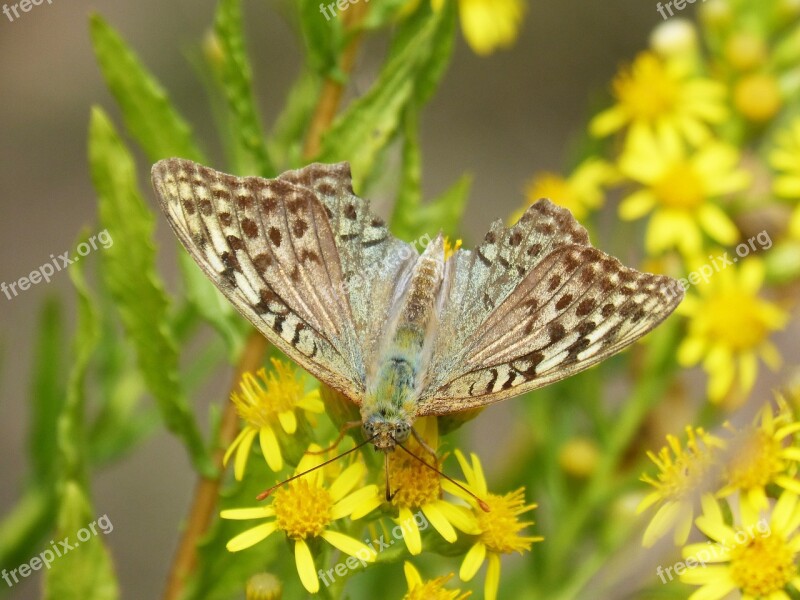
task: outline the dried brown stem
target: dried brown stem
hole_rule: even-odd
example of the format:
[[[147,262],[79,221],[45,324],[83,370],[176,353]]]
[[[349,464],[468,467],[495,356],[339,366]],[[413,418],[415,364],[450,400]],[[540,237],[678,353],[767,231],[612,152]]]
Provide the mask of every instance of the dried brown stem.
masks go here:
[[[232,401],[226,400],[219,434],[219,446],[214,455],[213,460],[218,469],[216,477],[211,478],[201,477],[197,484],[192,504],[184,531],[170,569],[164,594],[164,600],[178,600],[182,595],[187,577],[194,570],[197,560],[197,545],[200,538],[205,534],[214,514],[223,473],[222,461],[224,450],[233,440],[237,434],[239,425],[238,416]],[[259,332],[253,331],[250,335],[240,358],[231,386],[231,392],[235,389],[244,373],[257,371],[261,367],[268,342]]]

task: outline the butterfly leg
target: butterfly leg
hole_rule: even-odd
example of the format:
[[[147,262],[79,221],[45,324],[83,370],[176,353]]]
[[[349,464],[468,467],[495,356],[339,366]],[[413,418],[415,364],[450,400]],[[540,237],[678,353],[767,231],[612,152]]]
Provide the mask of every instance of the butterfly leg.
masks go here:
[[[345,422],[342,426],[336,439],[330,446],[324,449],[317,451],[306,451],[305,454],[323,454],[327,452],[336,448],[349,430],[359,426],[363,423],[359,420],[360,421],[353,421]]]
[[[436,451],[429,446],[428,444],[416,430],[412,425],[411,431],[415,439],[426,452],[431,455],[434,461],[434,464],[438,466],[438,459]]]

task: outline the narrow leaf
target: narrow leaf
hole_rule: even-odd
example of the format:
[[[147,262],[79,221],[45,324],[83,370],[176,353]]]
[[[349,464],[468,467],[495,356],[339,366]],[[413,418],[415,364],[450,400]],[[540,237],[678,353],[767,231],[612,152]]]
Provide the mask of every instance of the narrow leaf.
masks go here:
[[[168,318],[169,301],[155,269],[155,250],[153,244],[153,217],[143,202],[137,188],[133,160],[108,118],[99,108],[92,111],[90,127],[90,162],[94,184],[98,194],[101,224],[108,230],[114,244],[103,253],[103,277],[114,299],[127,334],[137,353],[139,367],[149,389],[155,398],[168,429],[181,438],[197,468],[203,473],[210,474],[213,468],[194,419],[179,383],[178,370],[178,352]]]
[[[164,89],[142,64],[118,33],[97,14],[90,17],[90,30],[95,54],[107,85],[118,103],[128,130],[141,146],[150,160],[154,162],[163,158],[176,156],[206,163],[193,138],[190,127],[173,106]]]
[[[259,174],[265,177],[275,176],[275,170],[267,154],[261,123],[256,107],[252,84],[252,70],[246,53],[244,35],[242,29],[243,22],[241,7],[241,0],[221,0],[218,5],[215,20],[215,39],[221,49],[212,64],[227,101],[230,114],[230,124],[239,150],[236,154],[242,158],[241,164],[236,164],[236,170],[242,174]]]

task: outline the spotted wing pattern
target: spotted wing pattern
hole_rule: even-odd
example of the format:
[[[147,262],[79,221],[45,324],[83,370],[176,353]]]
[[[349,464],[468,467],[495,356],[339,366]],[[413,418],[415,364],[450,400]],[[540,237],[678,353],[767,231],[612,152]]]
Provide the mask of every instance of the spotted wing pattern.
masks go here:
[[[589,244],[587,233],[566,210],[543,199],[529,208],[516,225],[508,229],[495,222],[482,244],[473,251],[460,251],[448,262],[448,288],[442,300],[440,326],[425,389],[420,397],[419,414],[442,414],[488,404],[563,379],[611,356],[655,327],[672,312],[684,295],[676,280],[631,270]]]
[[[322,381],[359,403],[364,392],[365,364],[360,326],[366,318],[351,311],[350,296],[353,287],[343,273],[341,255],[359,255],[356,245],[374,252],[392,242],[362,204],[352,204],[360,222],[369,224],[355,229],[347,211],[339,219],[329,198],[345,187],[353,199],[347,165],[313,165],[272,180],[255,177],[236,178],[183,159],[166,159],[153,166],[153,184],[172,228],[191,255],[227,298],[276,346]],[[366,280],[359,297],[370,294],[370,280]],[[379,305],[372,310],[387,309]]]

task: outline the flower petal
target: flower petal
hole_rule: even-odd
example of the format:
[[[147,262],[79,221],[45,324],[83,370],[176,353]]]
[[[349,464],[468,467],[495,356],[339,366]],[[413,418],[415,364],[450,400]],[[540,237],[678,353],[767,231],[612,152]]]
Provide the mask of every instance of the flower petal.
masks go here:
[[[277,522],[273,522],[263,524],[245,531],[228,541],[226,548],[231,552],[236,552],[250,547],[262,541],[277,530]]]
[[[476,542],[469,550],[465,556],[459,571],[459,577],[462,581],[467,582],[471,580],[483,564],[486,554],[486,548],[485,544],[481,542]]]
[[[313,557],[308,546],[304,540],[298,539],[295,543],[295,557],[296,567],[302,583],[305,588],[308,592],[313,594],[319,592],[319,580],[317,575]]]
[[[447,542],[452,543],[456,541],[457,535],[453,527],[438,508],[439,502],[425,504],[422,508],[423,513],[428,519],[433,526],[442,536]]]
[[[345,534],[331,530],[326,530],[322,532],[321,537],[333,546],[346,554],[353,556],[357,556],[367,562],[374,562],[377,553],[361,542]]]
[[[362,488],[343,498],[334,504],[331,513],[331,520],[336,520],[348,516],[355,520],[360,518],[371,512],[382,503],[377,486],[372,484]]]
[[[283,429],[287,434],[291,435],[295,433],[297,426],[297,422],[294,410],[286,410],[278,413],[278,418]]]
[[[259,434],[259,439],[262,452],[265,459],[270,469],[275,472],[280,471],[283,467],[283,460],[281,451],[275,434],[270,426],[266,425],[261,427]]]
[[[252,444],[257,432],[256,428],[245,428],[246,433],[243,437],[237,449],[234,466],[234,474],[236,480],[241,481],[248,461]]]
[[[227,509],[220,512],[220,517],[224,519],[235,520],[239,520],[260,519],[274,516],[275,512],[273,507],[271,505],[265,506],[247,508],[231,509]]]
[[[486,574],[484,590],[485,594],[484,596],[485,600],[496,600],[499,586],[501,566],[499,555],[490,551],[488,558],[488,565]]]
[[[411,555],[417,555],[421,553],[422,549],[421,538],[420,533],[410,509],[406,507],[400,507],[398,518],[394,520],[398,524],[408,524],[405,526],[401,527],[404,541]]]

